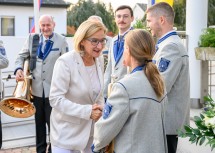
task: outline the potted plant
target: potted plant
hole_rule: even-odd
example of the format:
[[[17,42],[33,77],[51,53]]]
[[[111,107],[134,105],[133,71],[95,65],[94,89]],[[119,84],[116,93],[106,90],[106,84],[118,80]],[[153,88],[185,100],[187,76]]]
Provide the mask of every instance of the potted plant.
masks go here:
[[[184,127],[184,131],[180,130],[178,132],[178,136],[184,138],[188,137],[190,142],[192,143],[196,143],[196,145],[202,145],[205,141],[207,146],[208,144],[211,148],[212,151],[215,147],[215,103],[211,96],[207,96],[203,98],[206,103],[206,107],[204,108],[203,109],[199,116],[196,116],[194,117],[195,127],[190,127],[192,126],[186,125]]]
[[[215,28],[208,28],[204,29],[202,34],[200,36],[199,47],[196,47],[195,50],[196,55],[196,59],[203,60],[215,60]]]

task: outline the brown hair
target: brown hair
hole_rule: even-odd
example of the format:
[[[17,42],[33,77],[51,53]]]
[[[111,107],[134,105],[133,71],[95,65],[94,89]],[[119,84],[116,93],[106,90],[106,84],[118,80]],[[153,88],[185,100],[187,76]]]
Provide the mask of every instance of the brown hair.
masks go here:
[[[133,16],[133,11],[131,7],[127,5],[123,5],[119,6],[115,11],[115,15],[116,13],[116,12],[120,10],[129,9],[131,16],[132,18]]]
[[[153,14],[151,15],[158,16],[165,16],[167,20],[170,24],[174,24],[174,16],[175,16],[173,8],[167,3],[165,2],[161,2],[157,3],[153,5],[146,10],[146,14],[150,12]]]
[[[130,55],[135,59],[136,59],[140,66],[141,65],[145,64],[146,65],[144,71],[145,74],[148,79],[158,98],[160,98],[163,96],[164,92],[164,82],[159,72],[157,67],[152,61],[155,51],[155,44],[153,39],[150,33],[144,30],[139,29],[135,29],[128,32],[128,33],[125,37],[125,41],[127,45],[129,48]]]

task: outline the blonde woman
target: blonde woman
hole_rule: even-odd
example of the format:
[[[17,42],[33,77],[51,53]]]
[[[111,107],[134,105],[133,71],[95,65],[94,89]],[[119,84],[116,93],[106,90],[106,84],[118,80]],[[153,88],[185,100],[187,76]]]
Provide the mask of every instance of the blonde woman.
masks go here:
[[[93,140],[93,132],[94,122],[98,120],[102,114],[103,97],[102,93],[103,89],[103,59],[101,52],[106,43],[106,29],[103,24],[99,22],[85,21],[79,27],[74,37],[74,50],[67,53],[58,59],[54,67],[54,71],[51,85],[50,98],[50,103],[52,107],[51,120],[51,133],[52,153],[73,153],[80,151],[83,153],[91,153],[90,147]]]
[[[95,123],[94,138],[94,142],[92,148],[94,152],[97,152],[109,144],[114,138],[114,151],[117,153],[167,153],[166,144],[166,139],[164,129],[164,106],[166,99],[164,88],[164,84],[156,66],[152,61],[155,49],[155,45],[152,36],[147,32],[143,30],[132,30],[125,36],[124,57],[123,65],[131,67],[132,72],[122,79],[115,83],[112,88],[112,91],[104,107],[103,116]]]

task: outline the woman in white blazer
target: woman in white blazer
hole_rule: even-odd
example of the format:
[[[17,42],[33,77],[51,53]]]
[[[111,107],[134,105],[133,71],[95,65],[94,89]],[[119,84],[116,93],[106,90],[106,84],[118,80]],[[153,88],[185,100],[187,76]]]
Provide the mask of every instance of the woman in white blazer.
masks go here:
[[[114,138],[114,151],[117,153],[167,153],[165,132],[164,127],[164,106],[166,99],[164,88],[164,83],[155,64],[152,61],[155,49],[153,38],[149,33],[143,30],[130,30],[125,38],[124,54],[123,52],[124,59],[123,64],[131,68],[132,72],[114,84],[109,98],[108,98],[103,111],[103,116],[95,123],[94,136],[94,142],[92,148],[93,152],[98,152],[110,143]]]
[[[56,62],[54,69],[51,86],[50,97],[50,103],[52,107],[51,120],[51,131],[50,135],[52,146],[52,153],[73,153],[80,151],[83,153],[90,153],[92,149],[90,149],[93,139],[93,132],[94,122],[98,120],[102,114],[103,97],[102,93],[103,87],[103,59],[101,52],[106,43],[106,28],[100,22],[86,21],[80,25],[75,34],[74,39],[74,50],[67,53],[60,57]]]

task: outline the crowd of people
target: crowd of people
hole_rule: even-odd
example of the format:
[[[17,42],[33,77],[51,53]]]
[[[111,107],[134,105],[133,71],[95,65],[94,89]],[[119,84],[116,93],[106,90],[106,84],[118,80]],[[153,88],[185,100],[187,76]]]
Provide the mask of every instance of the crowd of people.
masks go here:
[[[174,18],[174,12],[172,8],[168,3],[162,2],[153,5],[146,10],[146,22],[150,32],[140,29],[134,29],[131,25],[134,19],[133,12],[130,6],[124,5],[118,7],[115,11],[115,21],[119,32],[115,37],[111,38],[106,35],[107,30],[100,17],[95,15],[90,17],[79,26],[74,36],[73,43],[74,48],[69,48],[65,37],[54,32],[55,23],[52,16],[47,14],[41,16],[39,20],[40,34],[30,34],[18,55],[15,64],[16,67],[14,73],[18,82],[24,80],[23,65],[25,60],[30,60],[30,70],[33,77],[31,87],[33,97],[32,101],[36,109],[35,119],[36,131],[36,149],[37,153],[43,153],[47,152],[52,153],[124,153],[176,153],[178,140],[177,135],[177,130],[182,128],[184,124],[189,124],[189,102],[190,97],[189,93],[190,89],[189,84],[189,57],[177,33],[173,30]],[[4,68],[7,64],[5,51],[0,50],[0,68]],[[103,54],[108,52],[107,67],[105,65]],[[51,144],[47,145],[46,133],[49,133]],[[156,43],[153,37],[157,38]],[[45,130],[48,125],[48,131]]]

